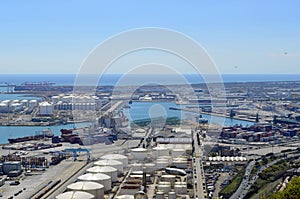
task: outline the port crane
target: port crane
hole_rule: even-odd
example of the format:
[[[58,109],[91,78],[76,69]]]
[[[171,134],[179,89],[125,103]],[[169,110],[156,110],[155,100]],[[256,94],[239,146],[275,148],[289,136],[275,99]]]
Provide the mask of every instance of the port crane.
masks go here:
[[[64,150],[67,152],[72,152],[73,154],[74,161],[78,160],[77,159],[77,152],[86,152],[87,154],[87,161],[91,160],[90,159],[90,151],[89,149],[81,148],[68,148]]]
[[[7,87],[7,92],[13,92],[14,88],[16,85],[8,83],[9,82],[0,82],[0,87]]]

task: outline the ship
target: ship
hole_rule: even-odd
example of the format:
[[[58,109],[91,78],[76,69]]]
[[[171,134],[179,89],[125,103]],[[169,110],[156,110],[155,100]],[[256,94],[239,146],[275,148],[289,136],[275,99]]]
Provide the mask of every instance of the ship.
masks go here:
[[[31,136],[27,136],[16,138],[10,138],[8,139],[9,143],[17,143],[22,142],[35,140],[39,140],[47,138],[52,138],[54,135],[50,129],[46,129],[41,132],[40,132],[36,135]]]

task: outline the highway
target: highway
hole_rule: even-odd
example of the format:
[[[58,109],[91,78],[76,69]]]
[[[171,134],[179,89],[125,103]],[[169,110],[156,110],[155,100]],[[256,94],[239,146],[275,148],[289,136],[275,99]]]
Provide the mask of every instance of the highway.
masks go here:
[[[284,159],[284,157],[275,160],[261,167],[260,169],[251,179],[249,178],[252,170],[255,164],[255,161],[250,162],[247,167],[246,170],[246,175],[245,173],[246,179],[245,177],[237,190],[230,198],[231,199],[240,199],[244,198],[247,193],[251,187],[259,177],[258,174],[262,172],[265,169],[275,164],[279,161],[283,159]],[[287,156],[288,158],[292,158],[299,157],[300,155],[300,154],[288,154]]]
[[[254,166],[256,161],[254,160],[252,161],[248,164],[248,165],[246,169],[245,175],[240,185],[236,191],[230,198],[231,199],[233,199],[242,198],[247,192],[245,194],[244,190],[246,190],[248,186],[248,184],[250,184],[249,180],[251,172]]]
[[[202,161],[203,152],[201,146],[201,142],[199,146],[197,140],[197,133],[193,132],[193,137],[195,150],[193,160],[193,164],[192,162],[193,167],[193,171],[194,189],[194,198],[197,199],[202,199],[206,198],[205,196],[206,191],[205,178]]]

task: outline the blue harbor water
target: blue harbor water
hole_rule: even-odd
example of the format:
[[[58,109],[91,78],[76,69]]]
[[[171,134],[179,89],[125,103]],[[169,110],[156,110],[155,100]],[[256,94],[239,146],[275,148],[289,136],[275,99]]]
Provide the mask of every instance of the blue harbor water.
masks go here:
[[[12,94],[7,94],[1,93],[0,96],[0,101],[7,100],[41,100],[41,98],[37,97],[24,95],[16,94],[10,93]]]
[[[130,104],[130,108],[124,110],[124,114],[130,119],[130,121],[145,119],[150,118],[161,117],[159,116],[166,117],[177,117],[181,119],[196,119],[197,114],[183,111],[176,110],[172,110],[168,109],[171,107],[180,108],[184,108],[184,106],[177,105],[175,102],[132,102],[134,103]],[[217,124],[225,126],[244,125],[242,126],[252,125],[255,123],[247,121],[220,117],[218,116],[212,116],[205,114],[201,114],[203,118],[207,119],[209,123],[216,124]]]
[[[52,132],[55,135],[59,135],[61,134],[60,130],[63,129],[70,129],[75,127],[78,128],[85,127],[89,126],[89,123],[77,123],[76,125],[72,124],[63,125],[49,126],[0,126],[0,144],[8,143],[8,138],[15,138],[27,136],[31,136],[39,134],[42,131],[49,128]]]

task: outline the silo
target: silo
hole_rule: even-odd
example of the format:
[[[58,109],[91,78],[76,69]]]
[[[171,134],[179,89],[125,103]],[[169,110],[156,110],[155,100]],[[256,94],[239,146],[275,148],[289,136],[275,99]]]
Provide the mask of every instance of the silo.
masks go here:
[[[89,181],[96,182],[103,185],[104,186],[104,190],[106,191],[111,190],[111,177],[105,174],[101,173],[89,173],[82,175],[77,178],[80,181]]]
[[[107,175],[111,177],[112,182],[117,182],[118,180],[118,170],[115,168],[108,166],[95,166],[93,167],[92,167],[88,169],[87,168],[87,172],[92,173],[102,173]]]
[[[169,149],[164,147],[154,147],[153,150],[153,154],[154,158],[157,158],[161,156],[169,156]]]
[[[148,153],[147,149],[143,148],[135,148],[131,150],[131,154],[134,160],[144,160],[147,156],[147,151]]]
[[[104,159],[102,160],[97,161],[93,164],[96,166],[109,166],[113,167],[117,169],[119,174],[122,174],[123,172],[123,163],[117,160],[114,160]]]
[[[70,191],[63,193],[58,195],[58,196],[55,197],[55,199],[95,199],[95,196],[89,193],[81,191]]]
[[[100,199],[104,198],[104,186],[98,183],[94,182],[85,181],[83,182],[78,182],[71,184],[67,186],[67,189],[71,191],[83,191],[91,194],[95,196],[95,198],[100,198]]]
[[[102,155],[101,159],[108,159],[121,161],[123,164],[123,165],[125,168],[128,167],[128,160],[127,156],[126,156],[119,154],[108,154],[103,156]]]

